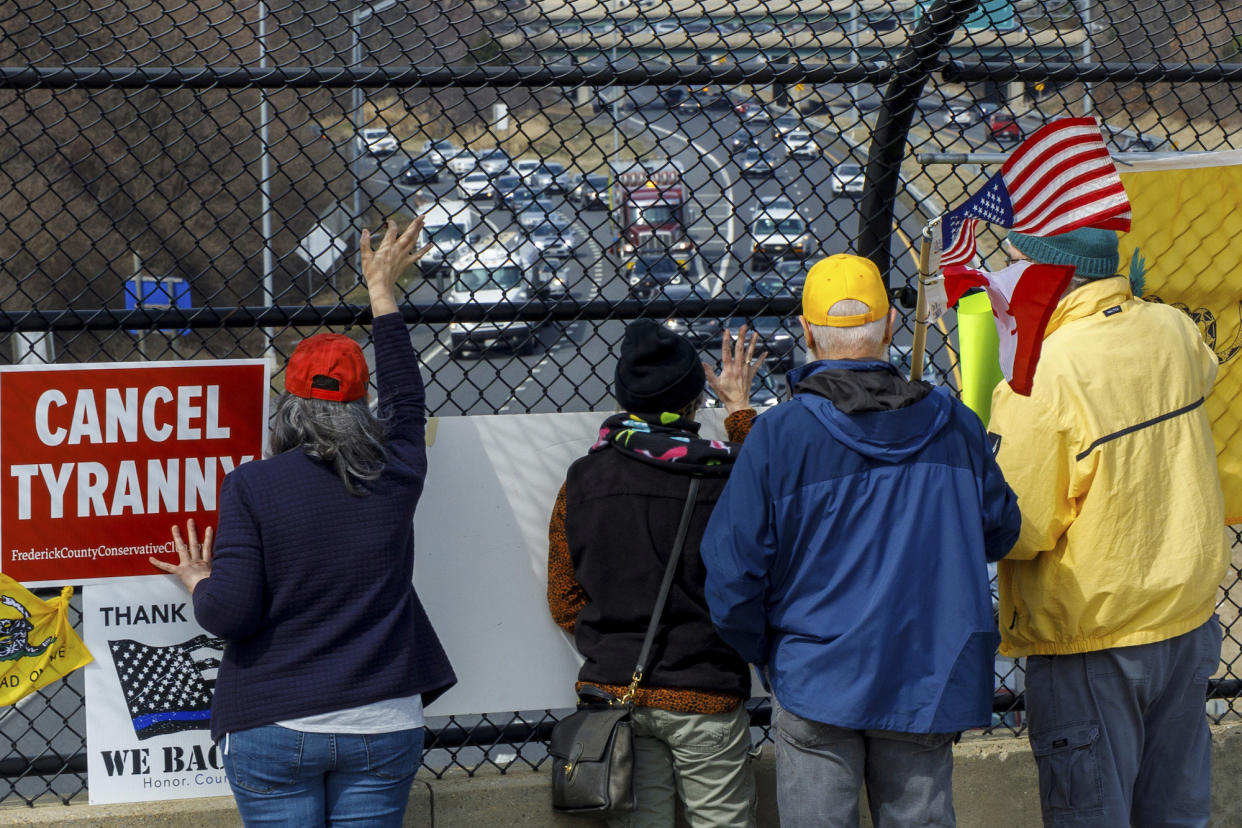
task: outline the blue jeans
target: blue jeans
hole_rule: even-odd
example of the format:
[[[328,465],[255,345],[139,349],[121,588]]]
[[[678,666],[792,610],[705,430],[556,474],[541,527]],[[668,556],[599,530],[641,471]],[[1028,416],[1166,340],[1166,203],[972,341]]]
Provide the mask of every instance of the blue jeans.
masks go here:
[[[223,765],[245,826],[287,826],[299,828],[344,825],[401,827],[414,776],[420,764],[424,734],[423,728],[366,735],[307,733],[271,725],[230,733]]]

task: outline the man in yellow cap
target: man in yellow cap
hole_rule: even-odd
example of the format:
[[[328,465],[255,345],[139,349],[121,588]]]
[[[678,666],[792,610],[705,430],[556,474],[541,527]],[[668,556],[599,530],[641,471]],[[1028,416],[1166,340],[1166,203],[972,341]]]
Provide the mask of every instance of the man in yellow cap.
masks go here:
[[[905,378],[885,359],[896,317],[877,266],[863,257],[840,254],[818,261],[807,274],[801,320],[811,361],[787,375],[795,397],[758,417],[715,509],[701,545],[709,609],[721,636],[766,677],[773,695],[778,797],[782,825],[857,826],[860,788],[866,782],[870,811],[876,825],[947,826],[955,824],[952,800],[952,744],[960,731],[990,723],[997,638],[986,565],[1006,555],[1018,536],[1021,520],[1015,496],[1000,474],[979,418],[951,395]]]

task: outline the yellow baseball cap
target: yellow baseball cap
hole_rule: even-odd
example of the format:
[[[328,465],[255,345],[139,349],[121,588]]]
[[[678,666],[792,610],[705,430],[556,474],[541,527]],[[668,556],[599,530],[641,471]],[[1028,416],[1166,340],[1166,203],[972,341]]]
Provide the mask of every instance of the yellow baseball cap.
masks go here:
[[[802,314],[808,323],[819,326],[840,327],[854,327],[884,318],[890,307],[885,283],[876,265],[867,258],[848,254],[836,254],[816,262],[809,270],[802,292]],[[867,313],[849,316],[830,316],[829,311],[837,302],[848,299],[857,300],[871,308]]]

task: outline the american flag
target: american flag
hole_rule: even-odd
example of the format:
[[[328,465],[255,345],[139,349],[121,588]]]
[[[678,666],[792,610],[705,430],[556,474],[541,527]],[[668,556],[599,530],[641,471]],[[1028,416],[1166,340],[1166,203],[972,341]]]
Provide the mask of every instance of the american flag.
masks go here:
[[[1012,152],[998,173],[964,204],[947,214],[942,223],[943,242],[942,267],[968,264],[975,256],[975,224],[980,220],[1030,235],[1051,236],[1084,227],[1129,231],[1131,215],[1129,202],[1095,118],[1072,118],[1053,121],[1040,128]]]
[[[108,641],[113,658],[115,670],[130,712],[136,736],[141,740],[178,731],[208,728],[216,672],[225,642],[221,639],[201,635],[187,641],[167,646],[155,646],[128,639]]]

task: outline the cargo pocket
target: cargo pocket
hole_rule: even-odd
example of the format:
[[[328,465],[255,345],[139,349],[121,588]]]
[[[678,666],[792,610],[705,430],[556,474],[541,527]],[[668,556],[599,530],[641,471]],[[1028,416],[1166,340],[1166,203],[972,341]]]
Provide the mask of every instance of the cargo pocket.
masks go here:
[[[1100,729],[1096,721],[1066,725],[1031,738],[1033,752],[1038,764],[1041,801],[1049,811],[1083,813],[1103,809],[1103,787],[1097,752],[1097,745]]]

